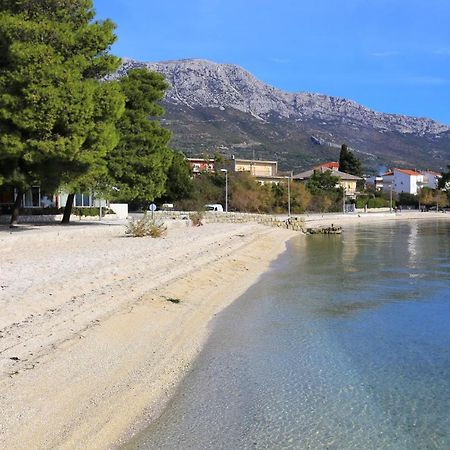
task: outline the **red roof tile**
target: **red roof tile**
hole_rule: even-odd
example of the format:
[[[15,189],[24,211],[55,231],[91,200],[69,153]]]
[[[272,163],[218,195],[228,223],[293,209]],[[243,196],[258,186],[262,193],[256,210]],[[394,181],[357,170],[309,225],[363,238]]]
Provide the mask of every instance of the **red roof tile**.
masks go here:
[[[331,162],[326,162],[318,165],[315,167],[314,167],[315,169],[319,168],[324,167],[331,169],[339,169],[339,162],[333,161],[329,161]]]
[[[393,170],[396,170],[400,172],[408,175],[413,176],[421,175],[420,173],[414,170],[403,169],[399,169],[397,168]]]

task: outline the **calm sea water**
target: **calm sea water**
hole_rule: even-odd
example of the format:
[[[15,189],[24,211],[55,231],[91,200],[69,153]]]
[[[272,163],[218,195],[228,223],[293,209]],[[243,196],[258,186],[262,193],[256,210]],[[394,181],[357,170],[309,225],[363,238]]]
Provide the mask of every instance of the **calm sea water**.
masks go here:
[[[130,444],[129,448],[166,449],[450,449],[450,222],[411,222],[347,229],[342,236],[318,236],[300,237],[291,241],[288,251],[275,263],[273,269],[215,320],[211,338],[173,400],[160,418]]]

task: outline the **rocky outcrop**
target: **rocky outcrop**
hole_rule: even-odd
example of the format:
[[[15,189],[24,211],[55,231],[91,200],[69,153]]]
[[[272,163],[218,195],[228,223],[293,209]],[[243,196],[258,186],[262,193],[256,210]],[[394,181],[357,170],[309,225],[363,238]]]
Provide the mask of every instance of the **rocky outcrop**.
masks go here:
[[[431,135],[435,136],[445,132],[450,132],[450,126],[444,125],[430,119],[376,112],[349,100],[325,95],[304,92],[298,93],[287,93],[261,82],[251,74],[240,67],[230,64],[218,64],[210,61],[197,59],[150,63],[143,63],[128,59],[124,61],[117,75],[122,75],[132,68],[143,67],[164,74],[171,87],[166,97],[166,102],[185,105],[191,108],[198,107],[231,108],[248,113],[263,120],[272,115],[298,121],[314,119],[324,121],[340,122],[350,126],[354,125],[368,127],[381,131],[395,131],[406,134]]]
[[[376,171],[382,166],[412,167],[444,170],[450,159],[450,127],[430,119],[376,112],[351,100],[307,92],[293,93],[284,92],[262,82],[240,67],[229,64],[219,64],[204,60],[185,60],[150,63],[145,63],[127,59],[113,78],[121,77],[131,68],[145,68],[162,73],[166,78],[170,86],[163,102],[166,114],[161,123],[173,132],[172,147],[189,155],[212,154],[217,151],[229,156],[234,155],[245,158],[276,159],[282,170],[302,170],[324,161],[338,158],[340,146],[345,143],[356,152],[366,170]]]

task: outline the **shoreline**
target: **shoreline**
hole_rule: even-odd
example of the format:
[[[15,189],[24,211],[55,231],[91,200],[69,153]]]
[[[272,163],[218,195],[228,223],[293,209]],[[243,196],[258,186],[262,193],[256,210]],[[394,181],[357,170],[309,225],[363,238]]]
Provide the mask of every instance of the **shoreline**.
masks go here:
[[[52,227],[0,234],[0,242],[5,250],[2,262],[0,304],[5,312],[0,322],[0,445],[6,448],[108,448],[128,440],[132,434],[158,415],[206,341],[211,319],[252,285],[286,247],[286,242],[298,233],[251,224],[232,225],[216,224],[198,228],[171,227],[165,240],[122,238],[122,227]],[[169,298],[180,299],[178,304],[170,303]],[[67,286],[63,281],[72,279],[72,286]],[[72,277],[66,273],[72,267]]]
[[[363,225],[396,221],[421,220],[450,220],[450,213],[434,212],[421,212],[414,210],[405,210],[401,212],[368,212],[346,213],[348,214],[338,213],[310,214],[300,215],[304,220],[306,227],[317,228],[323,226],[335,225],[344,227],[345,232],[345,225]]]

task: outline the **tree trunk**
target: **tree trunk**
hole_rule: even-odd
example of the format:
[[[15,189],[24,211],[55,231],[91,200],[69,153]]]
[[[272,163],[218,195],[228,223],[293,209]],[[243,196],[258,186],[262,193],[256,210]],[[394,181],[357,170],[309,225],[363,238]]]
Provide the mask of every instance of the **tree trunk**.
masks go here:
[[[70,218],[72,211],[74,200],[75,194],[69,194],[67,198],[66,204],[65,206],[63,218],[61,223],[63,224],[67,224],[70,222]]]
[[[18,190],[16,198],[14,204],[11,216],[10,223],[10,228],[11,228],[17,225],[17,223],[20,211],[20,208],[22,204],[23,192],[20,190]]]

